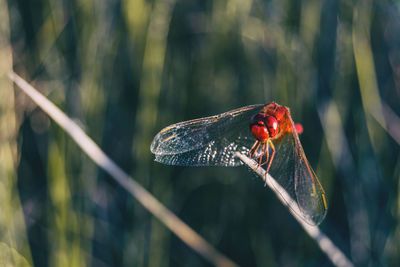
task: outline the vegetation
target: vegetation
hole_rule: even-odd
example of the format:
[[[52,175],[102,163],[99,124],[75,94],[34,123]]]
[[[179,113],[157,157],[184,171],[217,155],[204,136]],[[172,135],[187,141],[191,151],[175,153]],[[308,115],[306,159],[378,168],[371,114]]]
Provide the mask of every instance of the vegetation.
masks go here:
[[[156,163],[149,149],[153,137],[159,130],[172,123],[216,114],[245,105],[275,101],[290,108],[295,121],[304,125],[301,141],[307,157],[321,181],[328,197],[329,212],[320,227],[356,266],[371,265],[395,266],[400,260],[400,198],[399,191],[400,165],[400,36],[400,5],[398,1],[338,1],[330,0],[287,1],[177,1],[173,0],[67,1],[0,1],[0,86],[0,261],[21,266],[203,266],[209,264],[180,240],[85,155],[69,137],[19,90],[15,90],[5,74],[12,69],[31,83],[76,121],[115,162],[222,253],[241,266],[319,266],[332,264],[269,189],[245,167],[230,168],[214,167],[195,168],[166,166]]]

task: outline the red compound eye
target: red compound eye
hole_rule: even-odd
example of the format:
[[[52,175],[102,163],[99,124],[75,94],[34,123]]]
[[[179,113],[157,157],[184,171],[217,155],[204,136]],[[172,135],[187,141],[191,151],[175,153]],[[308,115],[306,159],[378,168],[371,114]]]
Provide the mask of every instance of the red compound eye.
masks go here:
[[[263,121],[265,117],[266,116],[262,113],[258,113],[258,114],[253,115],[251,119],[250,126],[251,128],[252,126],[253,125],[258,124],[260,125],[264,125],[264,121]]]
[[[264,120],[265,124],[268,129],[270,137],[274,137],[278,132],[278,122],[276,118],[272,116],[266,116]]]
[[[265,117],[265,114],[261,113],[260,113],[253,115],[249,124],[252,135],[258,140],[262,142],[269,138],[269,133],[264,121]]]
[[[257,124],[255,124],[251,126],[251,132],[256,139],[262,142],[269,138],[269,134],[268,130],[266,126],[261,126]]]

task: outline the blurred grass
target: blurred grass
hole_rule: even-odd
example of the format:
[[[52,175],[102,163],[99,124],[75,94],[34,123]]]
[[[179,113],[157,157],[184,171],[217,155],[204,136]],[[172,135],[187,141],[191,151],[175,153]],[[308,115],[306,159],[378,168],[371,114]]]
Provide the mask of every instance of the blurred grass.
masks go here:
[[[269,191],[244,168],[188,168],[164,166],[154,163],[149,148],[152,137],[163,127],[179,121],[217,114],[244,105],[274,101],[290,107],[294,119],[303,124],[305,131],[301,138],[305,152],[327,192],[329,207],[328,216],[321,226],[357,265],[380,265],[395,266],[400,261],[399,208],[399,182],[400,174],[399,145],[384,129],[394,129],[383,112],[385,106],[400,115],[400,5],[395,1],[277,1],[146,1],[134,0],[112,1],[26,2],[19,0],[0,3],[9,7],[0,9],[2,22],[0,35],[1,74],[12,68],[25,77],[84,127],[89,135],[121,166],[210,242],[240,265],[249,266],[318,266],[331,264]],[[1,75],[2,89],[1,106],[1,183],[8,195],[2,193],[1,241],[36,266],[72,265],[77,266],[202,266],[207,264],[184,245],[103,173],[51,122],[16,90],[15,98],[9,82]]]
[[[0,162],[0,242],[0,260],[2,265],[7,266],[29,266],[32,261],[31,254],[26,232],[26,225],[24,221],[20,198],[18,193],[16,179],[17,179],[16,166],[20,160],[17,154],[17,141],[16,143],[17,129],[14,93],[12,88],[12,84],[5,75],[12,66],[13,62],[12,57],[12,48],[9,42],[10,37],[9,16],[6,1],[0,1],[0,18],[3,22],[0,26],[0,56],[1,60],[0,67]]]
[[[66,161],[64,150],[57,147],[60,146],[65,147],[65,141],[61,136],[58,143],[52,142],[49,148],[48,172],[49,182],[48,180],[50,202],[49,223],[49,235],[51,244],[49,256],[49,264],[52,266],[82,266],[85,262],[83,255],[83,250],[80,249],[80,242],[81,236],[79,232],[85,228],[79,226],[76,213],[72,206],[71,191],[67,178],[66,170],[64,165]]]

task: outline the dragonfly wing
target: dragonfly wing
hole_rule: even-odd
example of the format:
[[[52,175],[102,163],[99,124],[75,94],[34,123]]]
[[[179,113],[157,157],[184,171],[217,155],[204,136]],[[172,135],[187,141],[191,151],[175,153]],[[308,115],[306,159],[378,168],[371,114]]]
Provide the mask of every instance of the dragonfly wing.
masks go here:
[[[298,204],[303,213],[306,215],[306,221],[311,222],[316,225],[322,222],[326,215],[327,211],[327,203],[324,191],[318,179],[307,160],[301,148],[301,151],[297,151],[298,156],[295,162],[295,190]]]
[[[162,163],[171,165],[192,166],[237,166],[243,163],[234,157],[234,151],[247,152],[255,140],[251,135],[248,124],[252,116],[260,111],[264,105],[253,105],[244,107],[214,116],[174,124],[165,128],[156,135],[151,145],[151,151],[156,155],[155,160]]]
[[[324,191],[318,179],[307,160],[298,137],[294,124],[289,114],[287,114],[287,121],[288,121],[286,133],[274,142],[276,153],[270,168],[269,172],[286,191],[294,201],[296,201],[302,214],[298,214],[308,223],[312,225],[318,225],[325,217],[327,210],[327,204]],[[285,199],[290,206],[289,199]]]
[[[214,141],[210,141],[207,146],[188,151],[183,153],[175,154],[169,154],[155,155],[155,161],[170,165],[189,166],[223,166],[228,167],[239,166],[243,164],[238,158],[234,156],[234,152],[238,151],[244,153],[248,152],[249,148],[240,144],[239,140],[233,142],[225,138],[218,140]]]

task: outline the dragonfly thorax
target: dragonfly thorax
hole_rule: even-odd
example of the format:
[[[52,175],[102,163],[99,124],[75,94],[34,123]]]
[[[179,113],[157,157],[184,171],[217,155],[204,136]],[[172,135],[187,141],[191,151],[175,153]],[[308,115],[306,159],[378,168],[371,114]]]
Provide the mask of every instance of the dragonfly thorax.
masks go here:
[[[277,119],[273,116],[269,115],[266,115],[262,113],[258,113],[251,118],[250,127],[251,132],[254,137],[259,141],[263,142],[267,140],[268,138],[273,137],[278,133],[278,123]]]

